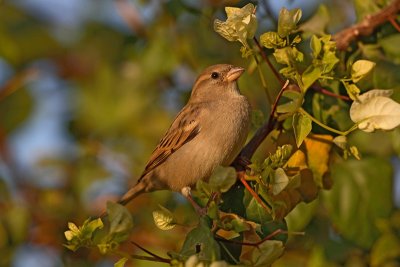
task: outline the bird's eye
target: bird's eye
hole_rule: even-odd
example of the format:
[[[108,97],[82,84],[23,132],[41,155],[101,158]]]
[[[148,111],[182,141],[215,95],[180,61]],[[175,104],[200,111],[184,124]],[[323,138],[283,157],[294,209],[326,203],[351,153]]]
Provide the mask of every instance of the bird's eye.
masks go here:
[[[211,75],[211,78],[216,79],[220,76],[219,75],[217,72],[213,72]]]

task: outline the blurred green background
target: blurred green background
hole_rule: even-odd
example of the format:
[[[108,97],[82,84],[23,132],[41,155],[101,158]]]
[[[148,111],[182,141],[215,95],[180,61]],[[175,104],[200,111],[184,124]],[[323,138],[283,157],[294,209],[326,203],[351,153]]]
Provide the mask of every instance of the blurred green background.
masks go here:
[[[63,234],[69,221],[80,224],[89,216],[96,216],[104,207],[107,200],[116,200],[139,176],[152,150],[188,97],[196,75],[206,66],[219,63],[229,63],[249,68],[249,62],[240,57],[239,44],[227,42],[213,31],[213,19],[225,17],[223,7],[227,5],[242,6],[249,1],[143,0],[2,0],[0,7],[0,266],[112,266],[116,259],[103,257],[94,251],[79,250],[76,254],[66,250],[62,245],[65,241]],[[337,233],[323,204],[318,200],[308,205],[300,204],[289,219],[296,230],[306,229],[306,236],[292,239],[288,245],[288,251],[276,266],[367,266],[370,248],[380,234],[374,229],[368,228],[369,212],[347,218],[332,219],[337,222],[343,219],[350,232],[354,221],[366,219],[365,236],[360,242],[344,239]],[[195,224],[194,211],[180,195],[168,192],[157,192],[141,196],[128,206],[133,213],[136,226],[131,239],[154,252],[163,255],[170,250],[179,250],[188,229],[181,227],[165,232],[157,229],[152,222],[152,212],[161,203],[190,224]],[[362,152],[379,155],[372,160],[337,167],[336,176],[351,173],[352,168],[365,170],[367,176],[376,181],[383,175],[389,179],[386,183],[377,182],[377,189],[383,183],[386,187],[374,195],[384,194],[374,209],[392,210],[393,206],[400,206],[400,188],[392,196],[392,190],[400,184],[394,177],[400,167],[399,159],[393,156],[393,144],[384,133],[366,137],[362,135],[356,138]],[[355,22],[355,10],[351,1],[328,0],[278,1],[251,1],[258,6],[259,33],[275,28],[280,6],[303,8],[304,20],[311,16],[322,2],[328,5],[331,14],[329,30],[334,32]],[[267,116],[269,104],[256,73],[250,68],[240,81],[241,90],[250,100],[253,107]],[[383,231],[392,223],[400,225],[399,213],[392,213],[391,219],[377,223]],[[270,90],[277,91],[279,86],[267,68],[264,68]],[[358,185],[348,184],[346,179],[339,180],[350,192],[350,199],[358,190]],[[332,197],[331,206],[346,208],[342,201]],[[381,159],[385,167],[374,172],[373,164]],[[137,261],[134,266],[159,266],[159,264]],[[128,243],[125,250],[137,254],[137,248]],[[400,250],[400,244],[395,240],[390,246]],[[361,206],[368,203],[355,202]],[[371,147],[371,142],[380,143]]]

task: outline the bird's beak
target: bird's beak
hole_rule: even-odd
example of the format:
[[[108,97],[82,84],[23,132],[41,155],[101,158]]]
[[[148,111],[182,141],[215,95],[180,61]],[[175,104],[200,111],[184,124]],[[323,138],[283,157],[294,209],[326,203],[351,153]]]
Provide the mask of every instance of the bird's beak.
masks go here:
[[[231,82],[237,80],[242,74],[245,70],[244,68],[238,67],[233,67],[227,74],[226,78],[228,82]]]

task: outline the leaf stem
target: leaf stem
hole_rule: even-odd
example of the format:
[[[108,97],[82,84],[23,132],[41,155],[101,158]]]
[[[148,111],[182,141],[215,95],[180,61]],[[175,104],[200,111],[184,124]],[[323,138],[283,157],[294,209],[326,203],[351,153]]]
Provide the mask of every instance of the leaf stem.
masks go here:
[[[312,86],[311,87],[312,89],[322,94],[333,97],[346,101],[351,101],[351,99],[347,96],[336,94],[319,86],[315,84]]]
[[[357,129],[358,125],[359,124],[354,124],[349,130],[345,131],[340,131],[336,129],[330,127],[326,125],[319,121],[310,114],[300,107],[299,110],[300,113],[308,117],[315,123],[321,127],[331,132],[335,133],[339,135],[345,136],[347,135],[356,129]]]
[[[320,76],[319,78],[322,79],[333,80],[336,78],[329,76]]]
[[[389,20],[393,27],[399,32],[400,32],[400,26],[396,21],[394,17],[390,17]]]

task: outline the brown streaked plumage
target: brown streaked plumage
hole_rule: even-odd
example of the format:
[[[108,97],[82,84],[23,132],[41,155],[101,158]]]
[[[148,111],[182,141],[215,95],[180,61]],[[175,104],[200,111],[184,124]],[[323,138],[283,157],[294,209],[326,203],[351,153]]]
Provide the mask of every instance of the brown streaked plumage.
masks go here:
[[[249,130],[250,112],[250,106],[246,98],[240,94],[237,84],[237,80],[245,70],[241,68],[225,64],[219,64],[207,68],[198,77],[193,87],[190,99],[186,105],[178,114],[168,130],[153,152],[141,176],[135,186],[130,189],[118,202],[124,205],[141,193],[165,189],[181,192],[187,192],[200,179],[206,180],[218,165],[229,165],[238,154],[246,139]]]

